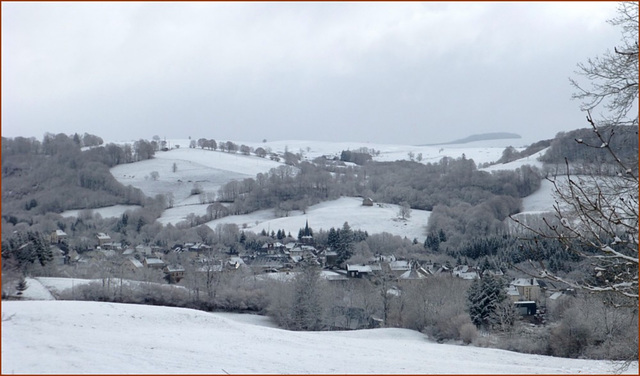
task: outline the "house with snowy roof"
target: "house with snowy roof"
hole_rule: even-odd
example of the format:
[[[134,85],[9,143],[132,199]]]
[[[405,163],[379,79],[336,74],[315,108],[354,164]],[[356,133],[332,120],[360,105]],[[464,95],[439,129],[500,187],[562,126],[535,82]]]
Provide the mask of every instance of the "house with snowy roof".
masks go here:
[[[134,273],[135,273],[144,268],[144,267],[143,263],[133,257],[127,257],[124,266],[126,269]]]
[[[111,238],[108,234],[104,233],[101,232],[96,235],[96,237],[98,241],[98,246],[101,247],[108,243],[111,243],[112,239]]]
[[[514,301],[539,301],[541,294],[541,290],[539,282],[536,278],[518,278],[510,282],[508,289],[508,294],[510,298]]]
[[[279,242],[268,242],[264,244],[263,244],[261,248],[260,249],[260,253],[272,255],[277,254],[284,254],[284,253],[287,249],[287,247],[283,244]]]
[[[388,263],[389,267],[389,268],[394,275],[399,277],[401,275],[409,271],[411,271],[411,264],[409,261],[403,260],[395,260]]]
[[[401,281],[408,281],[421,280],[426,279],[429,273],[428,273],[424,268],[421,267],[417,268],[413,268],[409,270],[406,271],[397,278]]]
[[[184,277],[185,271],[184,267],[181,266],[183,265],[167,265],[163,268],[163,272],[165,273],[167,280],[168,278],[169,283],[179,283]]]
[[[67,233],[60,229],[56,229],[58,230],[53,231],[50,237],[51,239],[51,244],[55,244],[60,243],[66,240],[68,237]]]
[[[373,271],[370,265],[354,264],[347,264],[346,268],[348,277],[353,278],[362,278],[367,277],[371,275]]]
[[[466,280],[470,280],[479,279],[480,277],[478,272],[475,268],[465,265],[460,265],[453,268],[452,275]]]
[[[143,261],[144,266],[150,268],[158,269],[162,269],[165,265],[165,264],[161,259],[153,257],[145,257]]]

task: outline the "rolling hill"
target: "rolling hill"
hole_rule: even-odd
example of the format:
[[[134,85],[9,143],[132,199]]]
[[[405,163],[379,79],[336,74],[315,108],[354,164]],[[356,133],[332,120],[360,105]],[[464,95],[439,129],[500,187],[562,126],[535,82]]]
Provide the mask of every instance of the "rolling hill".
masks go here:
[[[495,349],[434,343],[418,331],[391,328],[350,331],[320,332],[294,332],[275,328],[269,319],[261,316],[223,313],[208,313],[191,309],[97,302],[63,301],[2,301],[2,373],[59,374],[287,374],[598,374],[613,373],[619,364],[607,361],[558,358],[524,354]],[[626,373],[637,374],[637,362]]]

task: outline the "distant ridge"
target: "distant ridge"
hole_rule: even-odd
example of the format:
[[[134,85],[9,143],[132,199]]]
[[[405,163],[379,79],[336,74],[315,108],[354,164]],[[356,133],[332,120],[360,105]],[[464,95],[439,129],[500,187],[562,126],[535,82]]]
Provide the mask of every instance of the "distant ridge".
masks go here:
[[[429,144],[417,145],[420,146],[449,145],[450,144],[464,144],[472,142],[481,141],[491,140],[510,139],[518,139],[522,138],[519,134],[504,132],[494,132],[492,133],[486,133],[473,135],[460,139],[448,142],[443,143]]]

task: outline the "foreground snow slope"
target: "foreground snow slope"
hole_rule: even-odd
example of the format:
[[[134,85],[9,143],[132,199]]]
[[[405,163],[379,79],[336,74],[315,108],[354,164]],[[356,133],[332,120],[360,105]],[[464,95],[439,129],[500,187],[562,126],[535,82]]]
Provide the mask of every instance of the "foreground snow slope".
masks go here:
[[[219,374],[228,373],[261,374],[292,373],[303,374],[388,373],[417,374],[434,373],[495,374],[612,373],[614,366],[611,362],[557,358],[522,354],[493,349],[438,344],[430,342],[419,332],[401,329],[380,329],[343,332],[291,332],[272,327],[264,317],[228,314],[214,314],[188,309],[94,302],[61,301],[2,301],[2,373],[56,373],[60,374],[113,373],[153,373],[158,374],[181,373]],[[636,363],[629,373],[638,373]]]

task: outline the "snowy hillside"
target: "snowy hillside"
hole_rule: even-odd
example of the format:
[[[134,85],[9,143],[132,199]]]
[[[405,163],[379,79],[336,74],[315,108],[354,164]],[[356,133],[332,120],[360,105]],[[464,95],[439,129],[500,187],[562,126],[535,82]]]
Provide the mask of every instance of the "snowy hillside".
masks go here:
[[[100,208],[88,209],[94,214],[100,214],[104,218],[114,217],[118,217],[128,210],[135,210],[141,206],[135,205],[116,205]],[[87,210],[68,210],[59,214],[63,217],[79,217],[81,212],[87,212]]]
[[[387,161],[408,160],[410,151],[417,157],[421,153],[423,163],[436,162],[444,157],[459,158],[464,154],[466,158],[475,160],[476,164],[497,161],[506,147],[511,145],[519,140],[507,140],[483,141],[465,144],[438,145],[426,146],[379,144],[363,142],[328,142],[293,140],[285,140],[263,143],[247,143],[248,146],[255,147],[271,148],[274,152],[283,153],[286,149],[293,153],[299,153],[309,160],[322,156],[340,156],[341,151],[345,150],[356,151],[361,148],[371,149],[381,152],[372,160],[382,162]]]
[[[142,190],[148,196],[171,193],[175,200],[174,207],[165,211],[159,221],[164,224],[175,224],[186,219],[188,214],[205,215],[207,205],[200,204],[199,197],[190,195],[192,189],[196,183],[208,194],[215,194],[222,185],[231,180],[253,177],[260,172],[264,173],[282,164],[269,159],[208,150],[188,148],[189,140],[169,140],[169,145],[183,145],[178,149],[173,149],[167,152],[158,152],[154,159],[136,163],[117,166],[110,170],[116,179],[126,185],[131,185]],[[272,211],[267,210],[246,215],[226,218],[208,223],[213,228],[220,223],[235,223],[244,228],[255,231],[274,229],[282,229],[295,234],[307,218],[315,229],[341,226],[346,220],[353,228],[374,232],[385,231],[411,239],[424,237],[423,227],[427,222],[429,213],[414,210],[411,220],[403,223],[395,221],[397,207],[390,205],[374,210],[363,211],[356,202],[355,197],[312,206],[305,214],[293,212],[288,218],[276,218]],[[482,141],[460,145],[424,146],[375,144],[347,142],[328,142],[288,140],[260,143],[245,143],[252,148],[260,147],[282,154],[285,150],[302,155],[304,160],[312,160],[318,156],[339,157],[342,150],[372,149],[380,153],[373,160],[383,161],[408,160],[411,152],[415,159],[421,156],[422,163],[436,162],[444,157],[459,158],[463,156],[472,159],[477,163],[491,162],[499,159],[505,147],[518,140],[502,140]],[[485,170],[514,169],[526,164],[539,165],[537,154],[522,160],[490,167]],[[159,178],[155,181],[149,176],[152,171],[158,172]],[[108,208],[96,212],[108,214]],[[176,171],[172,171],[175,163]]]
[[[419,210],[412,210],[410,218],[403,220],[398,217],[399,206],[390,204],[375,204],[371,207],[362,206],[362,198],[344,197],[337,200],[325,202],[309,207],[305,214],[298,211],[292,211],[288,217],[276,218],[273,210],[264,210],[246,215],[231,216],[212,221],[206,224],[215,229],[218,224],[227,223],[235,223],[241,228],[258,233],[264,229],[268,232],[284,229],[286,233],[296,236],[300,228],[304,228],[306,220],[315,231],[322,229],[328,231],[331,227],[339,228],[347,221],[352,229],[366,231],[371,234],[386,232],[413,240],[415,237],[422,243],[425,238],[426,227],[430,212]]]
[[[192,197],[191,201],[187,201],[195,184],[199,184],[203,191],[216,193],[221,186],[232,180],[253,177],[258,173],[267,171],[282,164],[270,159],[198,149],[181,148],[172,150],[168,152],[156,152],[154,159],[128,164],[118,165],[111,169],[112,175],[121,183],[125,185],[131,185],[142,190],[147,196],[152,197],[158,194],[172,193],[175,199],[176,206],[197,203],[197,197]],[[153,180],[150,174],[154,171],[158,173],[158,180]],[[176,168],[173,172],[174,163]]]
[[[275,328],[266,317],[249,315],[212,313],[180,308],[95,302],[61,301],[2,301],[2,373],[73,374],[101,373],[172,374],[239,374],[432,374],[599,374],[614,373],[616,364],[608,361],[569,359],[523,354],[493,349],[432,343],[421,333],[404,329],[377,329],[341,332],[292,332]],[[627,373],[638,374],[637,363]]]
[[[510,162],[502,164],[496,164],[482,169],[480,170],[492,172],[490,171],[509,170],[515,170],[525,165],[528,165],[542,169],[544,164],[537,159],[547,152],[548,148],[542,150],[527,157],[521,158],[517,160]]]

